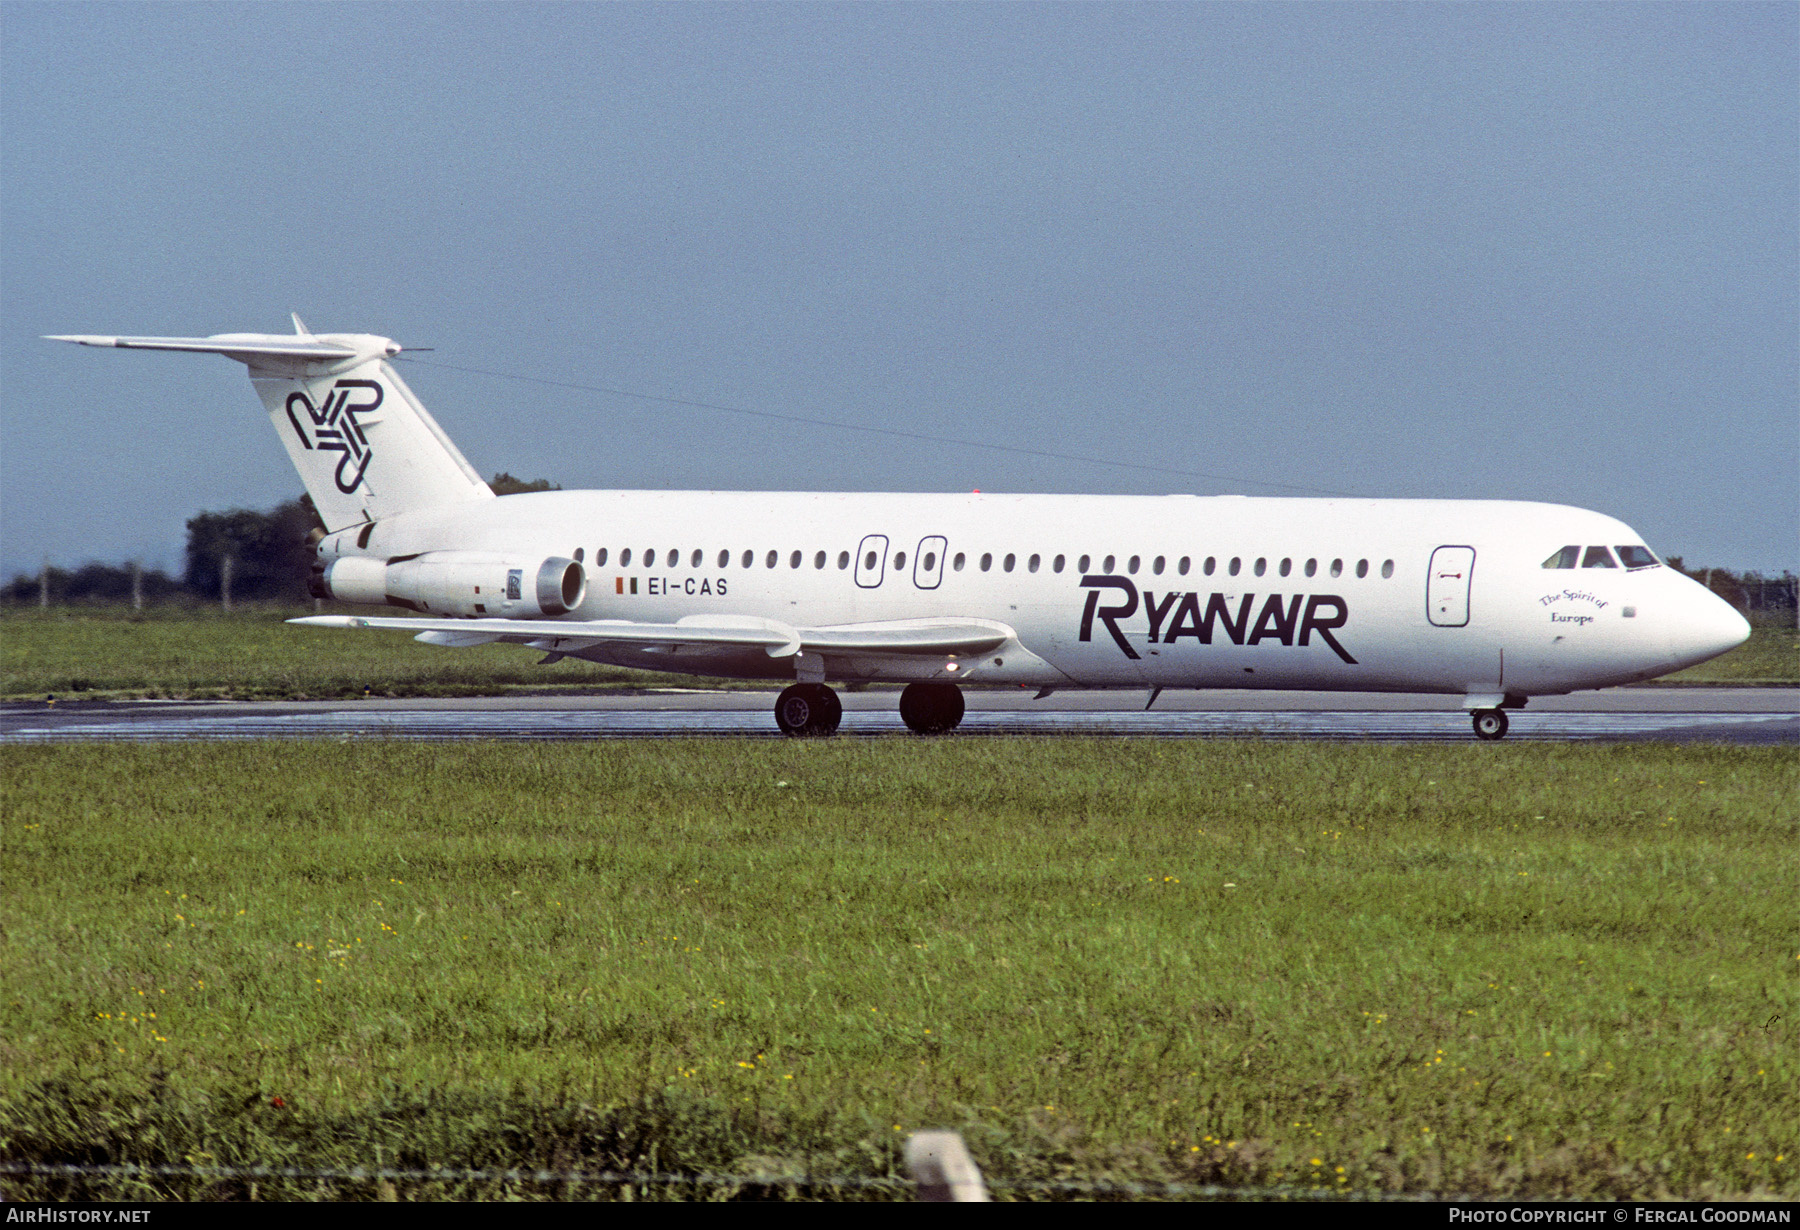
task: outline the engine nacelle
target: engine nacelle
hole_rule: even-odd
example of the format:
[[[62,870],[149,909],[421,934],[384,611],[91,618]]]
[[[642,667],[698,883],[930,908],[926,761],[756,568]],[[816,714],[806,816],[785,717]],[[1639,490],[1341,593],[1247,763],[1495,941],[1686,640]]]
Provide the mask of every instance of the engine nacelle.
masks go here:
[[[331,562],[315,575],[312,591],[317,596],[358,603],[386,603],[436,615],[529,618],[559,616],[579,607],[585,596],[586,576],[581,563],[564,557],[529,559],[481,552],[434,552],[388,561],[364,557],[344,557]]]

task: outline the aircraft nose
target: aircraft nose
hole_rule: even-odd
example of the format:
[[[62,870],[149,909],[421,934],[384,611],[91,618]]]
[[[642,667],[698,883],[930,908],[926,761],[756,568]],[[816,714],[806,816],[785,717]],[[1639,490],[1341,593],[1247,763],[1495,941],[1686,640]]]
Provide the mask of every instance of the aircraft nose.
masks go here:
[[[1718,656],[1746,642],[1751,630],[1748,621],[1727,602],[1697,584],[1691,592],[1679,626],[1672,637],[1675,654],[1682,666],[1697,664]]]

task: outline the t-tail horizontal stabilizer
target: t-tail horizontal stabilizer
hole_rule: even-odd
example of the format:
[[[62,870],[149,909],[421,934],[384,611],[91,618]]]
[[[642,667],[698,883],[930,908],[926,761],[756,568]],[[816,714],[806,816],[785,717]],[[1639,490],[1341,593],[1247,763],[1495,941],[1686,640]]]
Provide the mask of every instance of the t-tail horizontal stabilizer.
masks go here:
[[[494,498],[491,491],[387,361],[404,349],[389,338],[365,334],[311,334],[296,315],[294,335],[234,333],[195,338],[56,334],[49,339],[96,347],[219,354],[245,364],[277,432],[329,532],[409,511]]]

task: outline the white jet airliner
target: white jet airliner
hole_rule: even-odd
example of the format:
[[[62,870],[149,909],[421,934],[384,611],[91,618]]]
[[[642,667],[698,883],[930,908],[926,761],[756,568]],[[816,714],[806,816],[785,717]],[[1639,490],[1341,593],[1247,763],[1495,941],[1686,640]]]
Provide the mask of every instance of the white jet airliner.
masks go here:
[[[409,617],[323,616],[292,621],[314,626],[411,630],[424,643],[454,647],[509,641],[547,654],[628,667],[727,677],[793,680],[774,705],[777,725],[792,736],[836,731],[842,708],[830,683],[903,682],[898,710],[914,732],[947,732],[963,717],[962,682],[1101,689],[1230,688],[1461,694],[1478,737],[1498,740],[1526,699],[1649,679],[1717,656],[1747,639],[1748,623],[1724,601],[1659,561],[1630,527],[1603,514],[1550,504],[1499,501],[937,494],[561,491],[496,497],[388,363],[403,347],[379,335],[310,333],[296,316],[296,335],[227,334],[201,338],[67,336],[53,339],[95,346],[219,354],[243,362],[328,531],[317,545],[314,593],[339,600],[407,608]]]

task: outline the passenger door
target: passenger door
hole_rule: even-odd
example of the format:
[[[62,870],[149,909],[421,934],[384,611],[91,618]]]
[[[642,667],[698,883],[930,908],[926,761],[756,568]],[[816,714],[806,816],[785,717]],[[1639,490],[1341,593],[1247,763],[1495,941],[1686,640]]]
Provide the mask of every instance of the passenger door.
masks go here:
[[[1462,627],[1469,624],[1472,574],[1476,551],[1470,546],[1441,546],[1432,553],[1427,576],[1427,614],[1431,624],[1442,627]]]

